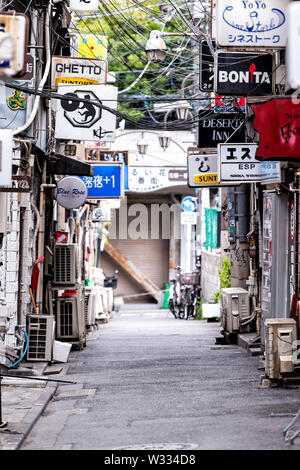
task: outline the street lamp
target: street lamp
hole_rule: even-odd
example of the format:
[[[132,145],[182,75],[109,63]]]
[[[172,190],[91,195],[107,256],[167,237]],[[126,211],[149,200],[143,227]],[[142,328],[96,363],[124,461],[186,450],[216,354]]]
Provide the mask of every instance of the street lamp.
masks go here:
[[[162,34],[161,32],[157,30],[152,30],[154,31],[151,31],[149,40],[147,42],[145,50],[148,62],[155,62],[153,63],[161,62],[165,59],[167,47],[163,39],[162,38]]]
[[[168,147],[170,143],[171,139],[171,138],[167,132],[162,132],[159,136],[159,143],[161,148],[165,151]]]
[[[141,138],[137,143],[137,148],[140,155],[145,155],[147,152],[149,144],[148,143],[145,139],[144,139],[143,134]]]

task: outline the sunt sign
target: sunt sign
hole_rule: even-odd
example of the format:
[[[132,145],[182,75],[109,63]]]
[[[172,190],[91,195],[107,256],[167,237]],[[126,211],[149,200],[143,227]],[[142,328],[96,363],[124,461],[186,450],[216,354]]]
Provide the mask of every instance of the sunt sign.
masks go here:
[[[215,92],[221,95],[262,96],[272,94],[274,89],[273,75],[274,65],[274,58],[273,54],[263,54],[236,52],[217,52],[215,80]]]

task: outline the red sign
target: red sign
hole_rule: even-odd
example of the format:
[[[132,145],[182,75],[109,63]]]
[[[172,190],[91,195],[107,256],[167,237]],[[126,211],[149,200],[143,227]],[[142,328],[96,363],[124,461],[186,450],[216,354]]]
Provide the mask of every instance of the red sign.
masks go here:
[[[292,99],[274,99],[262,104],[250,105],[255,114],[254,126],[255,130],[259,132],[260,139],[259,146],[256,153],[256,158],[260,160],[269,160],[273,159],[280,160],[285,160],[300,159],[300,104],[296,104]]]
[[[67,244],[68,242],[68,232],[67,232],[60,231],[56,232],[56,244]]]

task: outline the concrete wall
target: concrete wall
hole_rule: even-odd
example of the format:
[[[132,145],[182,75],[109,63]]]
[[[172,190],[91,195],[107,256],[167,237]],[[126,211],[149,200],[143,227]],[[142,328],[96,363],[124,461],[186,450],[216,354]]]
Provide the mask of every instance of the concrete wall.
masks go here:
[[[201,276],[202,296],[205,302],[209,301],[213,297],[214,297],[219,288],[220,283],[219,278],[218,271],[220,268],[220,254],[215,253],[211,253],[203,249],[201,257]]]

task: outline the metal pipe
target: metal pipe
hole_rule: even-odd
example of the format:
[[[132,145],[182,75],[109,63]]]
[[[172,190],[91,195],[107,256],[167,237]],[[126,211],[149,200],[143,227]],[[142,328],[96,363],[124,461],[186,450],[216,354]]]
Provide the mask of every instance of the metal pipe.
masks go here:
[[[44,217],[44,188],[55,188],[57,184],[48,184],[44,183],[40,185],[39,213],[39,220],[38,243],[38,258],[40,258],[43,254],[44,232],[45,234],[44,227],[45,220]],[[40,270],[40,275],[37,289],[36,302],[37,308],[39,314],[41,309],[43,300],[43,291],[42,287],[43,283],[43,269]]]
[[[19,244],[19,253],[18,276],[18,283],[17,306],[17,322],[19,326],[22,322],[22,314],[21,310],[22,304],[22,294],[23,262],[23,251],[24,229],[24,216],[26,211],[26,207],[21,207],[20,210],[20,221]]]

